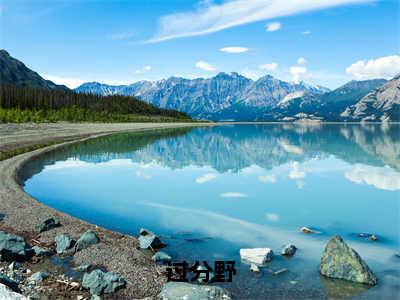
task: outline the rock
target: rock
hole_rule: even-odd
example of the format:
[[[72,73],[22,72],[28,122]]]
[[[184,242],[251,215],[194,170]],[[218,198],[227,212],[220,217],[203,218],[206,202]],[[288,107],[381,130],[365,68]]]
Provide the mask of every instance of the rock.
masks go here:
[[[92,295],[90,300],[102,300],[100,296],[96,295]]]
[[[39,283],[41,282],[50,276],[45,272],[37,272],[33,274],[28,278],[29,283],[30,282],[32,282]]]
[[[303,231],[301,232],[308,234],[315,233],[315,231],[307,227],[303,227],[299,229],[301,230],[299,231]]]
[[[72,269],[77,272],[86,272],[90,269],[91,265],[89,264],[84,264],[86,265],[82,265],[75,267],[72,268]]]
[[[163,287],[161,291],[157,297],[157,299],[162,300],[182,299],[199,300],[212,300],[222,299],[226,300],[231,299],[230,295],[226,290],[222,288],[217,286],[205,285],[198,285],[181,282],[167,282]]]
[[[10,289],[5,285],[4,284],[0,284],[0,299],[15,300],[28,300],[28,298]]]
[[[200,273],[198,279],[197,277],[197,282],[200,283],[206,283],[207,281],[207,277],[205,273]],[[208,282],[212,282],[212,281],[214,278],[215,274],[213,272],[209,271]],[[195,269],[199,271],[204,271],[208,270],[207,268],[201,265],[200,265]]]
[[[375,234],[365,233],[359,233],[358,236],[362,238],[366,238],[372,241],[377,241],[378,239],[378,238]]]
[[[293,256],[295,253],[297,249],[295,245],[292,244],[288,244],[282,249],[281,254],[285,256]]]
[[[165,263],[166,262],[170,262],[172,258],[166,253],[162,251],[159,251],[152,256],[152,260],[157,262],[161,262]]]
[[[32,249],[34,252],[35,256],[50,256],[54,253],[50,250],[45,248],[43,248],[39,246],[33,246]]]
[[[55,237],[56,247],[56,251],[59,255],[60,254],[71,248],[73,244],[73,240],[66,234],[60,234]]]
[[[126,282],[123,278],[116,274],[111,272],[105,272],[99,269],[97,269],[89,273],[85,273],[83,277],[82,286],[87,289],[89,289],[92,295],[101,295],[104,293],[112,293],[121,288],[125,287]]]
[[[89,230],[85,232],[78,240],[75,247],[76,251],[79,251],[83,249],[87,248],[92,245],[99,243],[100,240],[94,232],[90,230]]]
[[[61,225],[58,219],[52,217],[42,222],[38,227],[38,229],[40,233],[60,226]]]
[[[3,260],[11,261],[16,260],[24,260],[30,257],[32,253],[31,247],[26,243],[23,237],[1,231],[0,232],[0,254]]]
[[[0,273],[0,282],[1,284],[6,286],[15,292],[20,292],[20,290],[18,286],[18,283],[7,276],[7,275]]]
[[[154,233],[146,229],[142,228],[140,231],[139,238],[138,238],[141,250],[142,249],[147,249],[149,248],[158,249],[166,246]]]
[[[250,271],[252,272],[259,273],[260,271],[259,267],[255,264],[253,263],[251,263],[250,267]]]
[[[376,235],[371,235],[369,238],[369,240],[373,241],[377,241],[378,239]]]
[[[328,277],[346,280],[371,285],[377,285],[377,279],[375,275],[358,254],[358,253],[347,245],[340,236],[333,236],[328,243],[321,257],[320,270],[321,274]]]
[[[22,263],[15,261],[11,263],[8,267],[10,271],[21,270],[23,272],[27,271],[26,270],[26,269],[22,264]]]
[[[240,249],[240,256],[242,260],[249,263],[253,263],[258,265],[262,265],[272,260],[273,256],[273,251],[269,248],[252,248],[248,249]]]

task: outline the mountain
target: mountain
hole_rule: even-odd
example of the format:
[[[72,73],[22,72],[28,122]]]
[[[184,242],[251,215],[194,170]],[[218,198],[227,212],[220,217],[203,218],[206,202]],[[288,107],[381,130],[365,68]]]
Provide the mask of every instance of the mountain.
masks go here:
[[[43,78],[37,73],[33,71],[27,67],[20,61],[14,58],[5,50],[0,50],[0,84],[9,84],[28,87],[46,89],[69,90],[66,86],[62,85],[58,85],[50,81]]]
[[[379,88],[365,95],[361,100],[345,109],[340,116],[346,120],[357,121],[400,121],[400,73],[398,75]]]
[[[341,121],[342,117],[340,115],[346,108],[357,103],[361,98],[370,92],[375,90],[387,82],[385,79],[373,79],[375,80],[355,81],[351,81],[332,91],[321,94],[315,94],[303,95],[300,97],[293,97],[285,101],[281,101],[275,109],[266,113],[262,118],[269,120],[278,120],[291,121],[304,118],[319,120]]]
[[[268,75],[254,81],[234,72],[229,74],[225,73],[220,73],[211,78],[189,79],[174,77],[157,81],[142,81],[126,86],[114,86],[97,83],[85,83],[75,90],[81,93],[92,93],[104,95],[117,94],[135,96],[147,102],[163,108],[176,109],[185,112],[198,119],[212,119],[216,120],[229,119],[239,120],[239,116],[236,111],[250,112],[251,119],[262,111],[272,108],[288,95],[297,92],[302,92],[302,95],[320,94],[325,92],[329,89],[321,87],[308,85],[304,83],[291,83],[280,80]]]

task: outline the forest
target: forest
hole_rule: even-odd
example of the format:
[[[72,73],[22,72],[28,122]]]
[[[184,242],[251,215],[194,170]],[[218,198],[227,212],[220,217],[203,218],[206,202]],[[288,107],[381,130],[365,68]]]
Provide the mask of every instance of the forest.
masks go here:
[[[173,110],[159,108],[145,102],[132,97],[117,95],[107,96],[79,93],[70,90],[50,89],[43,89],[12,85],[4,84],[0,84],[0,123],[5,123],[14,122],[18,123],[25,122],[54,122],[61,121],[82,122],[86,121],[95,122],[159,122],[182,121],[191,121],[191,119],[187,114]]]

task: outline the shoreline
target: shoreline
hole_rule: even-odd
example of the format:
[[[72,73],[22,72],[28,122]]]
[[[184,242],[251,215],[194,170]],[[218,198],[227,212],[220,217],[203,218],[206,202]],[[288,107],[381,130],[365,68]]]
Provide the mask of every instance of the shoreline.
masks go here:
[[[162,275],[162,267],[156,265],[151,259],[151,255],[146,255],[143,251],[137,250],[138,244],[136,237],[112,231],[84,221],[47,206],[25,193],[16,176],[25,163],[37,156],[66,145],[116,133],[187,127],[213,126],[213,123],[200,124],[186,123],[154,123],[150,124],[132,124],[128,126],[120,125],[119,129],[114,125],[108,126],[92,124],[73,124],[72,128],[81,126],[86,128],[85,132],[62,130],[64,137],[72,140],[59,143],[11,157],[0,162],[0,213],[6,215],[0,223],[0,230],[14,233],[23,236],[29,244],[33,244],[33,240],[46,244],[52,244],[56,235],[66,233],[76,240],[87,230],[93,230],[100,238],[100,243],[78,252],[73,255],[72,264],[76,266],[87,264],[103,267],[122,276],[127,281],[127,287],[112,295],[121,298],[141,298],[155,296],[160,292],[162,285],[166,282],[166,277]],[[39,234],[36,227],[48,217],[55,217],[59,219],[62,226]],[[46,136],[42,135],[42,139],[60,138],[63,134],[53,135],[51,133]],[[23,133],[20,138],[26,142],[32,137]],[[67,127],[71,124],[59,124]],[[37,141],[41,139],[33,138]]]

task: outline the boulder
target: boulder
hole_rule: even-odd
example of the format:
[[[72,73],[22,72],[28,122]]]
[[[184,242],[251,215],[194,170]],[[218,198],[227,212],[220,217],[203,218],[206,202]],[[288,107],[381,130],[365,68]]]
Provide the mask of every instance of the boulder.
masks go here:
[[[89,273],[85,273],[83,277],[82,286],[87,289],[89,289],[92,295],[101,295],[104,293],[112,293],[121,288],[125,287],[126,282],[123,278],[116,274],[112,272],[105,272],[99,269],[97,269]]]
[[[60,254],[71,248],[73,244],[73,240],[66,234],[60,234],[55,237],[56,248],[56,252],[59,254]]]
[[[147,249],[149,248],[158,249],[166,246],[154,233],[146,229],[142,228],[140,231],[139,238],[138,238],[141,250],[142,249]]]
[[[39,283],[43,281],[44,280],[49,277],[49,276],[50,275],[45,272],[37,272],[33,274],[28,278],[29,283],[30,282]]]
[[[86,248],[90,247],[92,245],[99,243],[100,240],[94,232],[90,230],[88,230],[80,237],[76,243],[75,247],[76,251],[79,251]]]
[[[240,256],[242,261],[249,263],[253,263],[257,265],[262,265],[272,260],[273,256],[273,251],[269,248],[251,248],[247,249],[240,249]]]
[[[0,253],[3,260],[11,261],[16,260],[24,260],[30,257],[32,253],[31,247],[26,243],[23,237],[1,231],[0,232]]]
[[[210,299],[217,300],[226,300],[231,299],[230,295],[226,290],[222,288],[217,286],[205,285],[199,285],[181,282],[167,282],[163,287],[160,293],[158,294],[157,299],[162,300],[181,299],[206,300]]]
[[[281,254],[281,255],[288,256],[293,256],[295,253],[297,249],[298,248],[294,245],[292,244],[288,244],[282,249]]]
[[[16,292],[20,292],[20,290],[18,286],[18,283],[10,278],[6,275],[2,273],[0,273],[0,284],[7,286],[7,287]],[[0,299],[2,299],[1,296]]]
[[[156,262],[161,262],[165,263],[166,262],[170,262],[172,258],[166,253],[162,251],[159,251],[152,256],[152,260]]]
[[[15,300],[28,300],[28,298],[10,289],[5,285],[0,283],[0,299]]]
[[[259,267],[257,265],[253,263],[251,263],[250,267],[250,271],[255,273],[259,273],[260,271]]]
[[[50,250],[45,248],[43,248],[39,246],[33,246],[32,249],[33,250],[35,255],[38,256],[50,256],[54,253]]]
[[[52,217],[48,219],[47,219],[41,223],[38,227],[38,230],[40,233],[60,226],[61,225],[58,219]]]
[[[26,269],[23,265],[23,264],[17,261],[13,261],[8,267],[10,271],[21,270],[22,272],[26,271]]]
[[[321,257],[320,270],[321,274],[330,278],[342,279],[345,280],[360,283],[371,285],[377,285],[377,280],[376,276],[355,250],[349,247],[340,236],[335,236],[330,239]]]
[[[301,227],[300,230],[301,231],[306,234],[310,234],[315,233],[315,231],[307,227]]]

